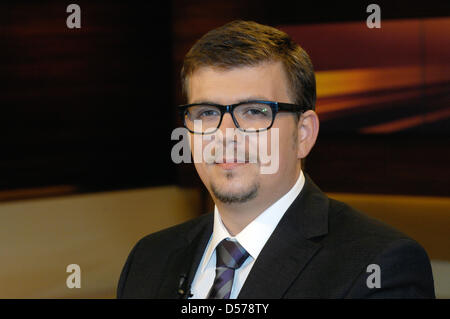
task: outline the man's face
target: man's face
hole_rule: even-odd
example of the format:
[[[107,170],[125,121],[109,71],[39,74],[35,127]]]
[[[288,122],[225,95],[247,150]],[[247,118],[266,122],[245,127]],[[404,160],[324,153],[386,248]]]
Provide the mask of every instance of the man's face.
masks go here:
[[[298,176],[300,167],[297,155],[297,124],[294,113],[280,112],[276,117],[272,127],[267,133],[267,152],[270,156],[271,149],[278,148],[278,170],[272,174],[261,174],[261,161],[241,163],[207,163],[203,160],[195,165],[198,174],[216,202],[218,201],[228,204],[236,204],[253,201],[266,201],[274,199],[288,191]],[[267,62],[257,66],[247,67],[239,67],[228,70],[223,70],[211,67],[203,67],[195,71],[189,79],[188,91],[189,103],[210,102],[225,105],[251,100],[262,100],[293,103],[289,95],[287,80],[281,62]],[[233,139],[226,139],[226,128],[236,128],[230,113],[225,113],[219,129],[224,140],[220,141],[224,148],[244,149],[247,156],[249,152],[248,146],[249,140],[239,144]],[[191,134],[191,146],[194,153],[194,145],[202,145],[203,150],[210,143],[217,143],[217,138],[206,142],[200,134]],[[275,145],[271,145],[271,136],[277,128],[279,139],[274,141]],[[198,139],[196,144],[193,139]]]

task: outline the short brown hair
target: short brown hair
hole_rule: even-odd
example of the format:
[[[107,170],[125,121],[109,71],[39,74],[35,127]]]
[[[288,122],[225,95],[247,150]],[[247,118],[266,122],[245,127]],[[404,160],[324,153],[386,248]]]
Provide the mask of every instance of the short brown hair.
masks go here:
[[[235,20],[208,32],[197,41],[185,56],[181,72],[181,82],[184,96],[188,99],[188,78],[196,70],[201,67],[215,67],[223,69],[229,69],[244,66],[255,66],[263,62],[281,61],[288,79],[290,95],[294,103],[315,109],[316,95],[316,85],[313,65],[307,53],[284,32],[272,27],[249,21]],[[304,169],[306,159],[302,159],[301,164]]]
[[[197,69],[204,66],[211,66],[226,69],[243,66],[251,66],[270,61],[281,61],[285,70],[290,86],[291,97],[294,103],[307,106],[315,110],[316,92],[316,85],[313,66],[307,53],[284,32],[272,27],[249,21],[235,20],[208,32],[194,44],[185,57],[181,72],[181,78],[183,89],[183,93],[187,98],[188,77]]]

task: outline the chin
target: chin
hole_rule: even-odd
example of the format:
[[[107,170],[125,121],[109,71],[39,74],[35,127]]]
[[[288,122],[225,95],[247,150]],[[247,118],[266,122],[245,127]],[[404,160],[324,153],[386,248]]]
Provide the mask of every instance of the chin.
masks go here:
[[[242,185],[238,187],[229,184],[221,185],[217,185],[217,183],[211,182],[210,187],[211,193],[214,198],[223,203],[231,204],[236,203],[244,203],[249,201],[257,196],[259,188],[259,183],[253,183],[249,185]]]

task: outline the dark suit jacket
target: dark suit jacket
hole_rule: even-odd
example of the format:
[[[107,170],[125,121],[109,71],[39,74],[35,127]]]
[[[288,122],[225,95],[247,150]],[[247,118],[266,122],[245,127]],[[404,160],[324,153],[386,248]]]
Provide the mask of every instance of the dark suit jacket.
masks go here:
[[[394,229],[357,211],[344,203],[328,198],[313,182],[309,176],[305,173],[305,184],[301,192],[286,212],[259,255],[240,292],[239,298],[435,298],[434,285],[429,259],[423,248],[415,241]],[[117,298],[180,298],[179,287],[188,291],[213,229],[213,214],[210,213],[190,221],[144,237],[135,246],[130,253],[120,276],[117,293]],[[380,268],[381,288],[369,288],[366,282],[374,270],[366,271],[369,264],[377,264]]]

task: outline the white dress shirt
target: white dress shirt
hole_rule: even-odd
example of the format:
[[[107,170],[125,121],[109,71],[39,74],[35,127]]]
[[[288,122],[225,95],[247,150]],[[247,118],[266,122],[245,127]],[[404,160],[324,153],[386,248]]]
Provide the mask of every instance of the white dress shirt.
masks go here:
[[[214,282],[216,266],[216,253],[215,248],[223,239],[228,238],[238,242],[250,255],[240,268],[236,269],[231,292],[230,299],[236,299],[255,261],[284,214],[295,199],[300,193],[305,182],[304,174],[301,170],[299,176],[293,187],[282,197],[263,212],[234,237],[229,234],[221,219],[220,213],[215,205],[213,233],[210,238],[192,283],[191,292],[193,294],[192,299],[205,299]]]

